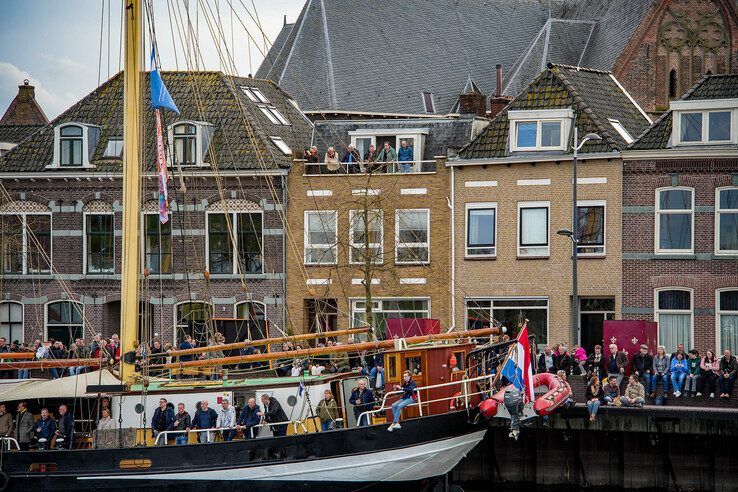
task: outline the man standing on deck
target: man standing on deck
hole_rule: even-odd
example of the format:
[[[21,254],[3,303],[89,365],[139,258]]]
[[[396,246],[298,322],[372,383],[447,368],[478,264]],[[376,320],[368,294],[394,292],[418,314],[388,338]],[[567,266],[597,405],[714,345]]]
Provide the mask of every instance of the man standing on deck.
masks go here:
[[[56,434],[57,438],[56,443],[56,447],[62,449],[71,449],[73,437],[74,422],[72,414],[68,410],[67,406],[63,404],[59,406],[59,417],[57,421],[57,427]]]
[[[255,402],[255,398],[249,398],[247,405],[242,411],[238,418],[237,424],[237,428],[242,431],[245,439],[256,437],[252,433],[251,429],[260,423],[260,415],[261,409]]]
[[[186,445],[188,442],[188,433],[192,425],[192,419],[188,412],[186,412],[184,403],[178,403],[178,412],[175,416],[173,421],[169,426],[167,430],[173,430],[184,431],[180,434],[175,434],[175,445]]]
[[[52,439],[56,431],[56,425],[53,419],[49,417],[48,409],[44,408],[41,411],[40,417],[36,422],[34,426],[34,430],[38,443],[38,450],[48,450]]]
[[[354,414],[357,421],[357,426],[364,426],[369,425],[369,417],[365,416],[360,422],[358,417],[364,412],[372,410],[375,402],[375,398],[371,390],[366,387],[366,380],[360,378],[357,383],[357,388],[354,388],[351,394],[349,401],[354,407]]]
[[[174,419],[174,411],[168,405],[168,401],[164,398],[159,399],[159,406],[155,411],[151,421],[152,431],[152,437],[157,438],[158,434],[167,430]],[[169,437],[167,436],[157,440],[157,445],[167,445]]]
[[[235,408],[229,404],[229,400],[223,397],[222,402],[222,408],[218,413],[216,427],[221,428],[229,428],[222,431],[223,439],[225,441],[230,441],[235,437],[236,431],[235,427],[236,423],[236,419]]]
[[[0,437],[13,437],[13,420],[12,415],[6,412],[6,408],[5,404],[0,404]],[[4,449],[8,449],[7,447]]]
[[[208,407],[209,404],[207,400],[200,401],[200,408],[196,411],[192,423],[192,429],[211,429],[217,426],[218,415],[214,410]],[[214,432],[200,432],[198,435],[198,442],[203,443],[209,443],[214,441]]]
[[[257,414],[261,417],[264,417],[267,423],[274,423],[287,422],[288,419],[280,404],[275,398],[265,394],[260,397],[264,406],[264,411]],[[271,429],[275,437],[284,436],[286,435],[287,427],[286,423],[282,425],[271,426]]]
[[[34,419],[30,412],[28,411],[26,402],[19,402],[17,408],[18,413],[16,415],[14,435],[18,442],[21,451],[29,451],[30,437],[34,430]]]

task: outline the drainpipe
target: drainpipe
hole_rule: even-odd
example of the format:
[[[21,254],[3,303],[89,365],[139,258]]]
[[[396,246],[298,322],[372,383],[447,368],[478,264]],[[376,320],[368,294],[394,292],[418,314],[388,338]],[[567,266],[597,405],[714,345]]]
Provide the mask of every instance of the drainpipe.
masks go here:
[[[282,240],[282,309],[282,329],[286,331],[287,326],[286,319],[286,262],[286,244],[287,214],[286,216],[287,209],[286,179],[284,175],[281,176],[282,192],[282,217],[284,218]]]
[[[451,249],[451,271],[450,288],[451,316],[450,331],[455,328],[456,315],[455,294],[455,220],[455,167],[451,165],[450,188],[450,199],[447,198],[447,203],[450,210]]]

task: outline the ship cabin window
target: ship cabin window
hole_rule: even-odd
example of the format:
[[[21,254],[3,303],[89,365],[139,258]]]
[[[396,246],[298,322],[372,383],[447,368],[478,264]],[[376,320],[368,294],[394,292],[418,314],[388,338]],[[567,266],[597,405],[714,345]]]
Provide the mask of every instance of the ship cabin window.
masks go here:
[[[404,370],[408,370],[414,376],[422,376],[422,360],[420,354],[417,355],[409,356],[405,358],[405,366]]]
[[[399,373],[398,369],[399,365],[399,354],[388,354],[387,381],[395,381],[399,380]]]

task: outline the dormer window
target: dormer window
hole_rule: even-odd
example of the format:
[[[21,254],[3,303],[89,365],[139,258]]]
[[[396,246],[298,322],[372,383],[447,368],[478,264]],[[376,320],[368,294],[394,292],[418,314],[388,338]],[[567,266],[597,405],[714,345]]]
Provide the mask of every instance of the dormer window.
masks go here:
[[[172,165],[185,167],[190,166],[206,166],[207,152],[215,130],[214,126],[206,122],[198,121],[182,121],[172,124],[168,129],[168,136],[172,151],[171,159]]]
[[[82,166],[83,135],[83,129],[75,125],[68,125],[61,128],[60,133],[60,166]]]
[[[55,141],[53,159],[52,163],[46,167],[51,169],[64,168],[82,168],[93,167],[90,163],[91,156],[98,144],[100,135],[100,129],[99,127],[82,123],[65,123],[54,128],[54,137]]]
[[[123,151],[123,140],[119,138],[110,138],[107,143],[105,152],[103,157],[108,158],[121,158]]]
[[[510,150],[514,152],[533,151],[565,150],[573,116],[573,112],[570,108],[561,110],[508,111],[508,117],[510,124]]]
[[[728,100],[703,100],[673,101],[670,106],[673,111],[673,127],[672,140],[675,145],[713,145],[738,143],[738,133],[736,129],[735,116],[738,109],[738,99],[730,99]]]

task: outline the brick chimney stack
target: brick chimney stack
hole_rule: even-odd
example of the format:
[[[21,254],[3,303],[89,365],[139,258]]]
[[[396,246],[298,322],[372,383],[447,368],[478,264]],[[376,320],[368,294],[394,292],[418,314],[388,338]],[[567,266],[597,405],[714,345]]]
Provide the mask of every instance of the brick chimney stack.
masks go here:
[[[494,96],[490,100],[490,111],[488,115],[490,118],[494,118],[498,114],[511,102],[513,98],[509,96],[502,96],[503,75],[502,64],[496,64],[496,87]]]
[[[466,84],[459,97],[459,114],[471,114],[484,117],[486,114],[486,97],[485,95],[474,82],[470,75]]]
[[[23,84],[19,86],[18,97],[20,102],[27,102],[35,99],[35,87],[31,85],[28,79],[24,79]]]

